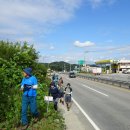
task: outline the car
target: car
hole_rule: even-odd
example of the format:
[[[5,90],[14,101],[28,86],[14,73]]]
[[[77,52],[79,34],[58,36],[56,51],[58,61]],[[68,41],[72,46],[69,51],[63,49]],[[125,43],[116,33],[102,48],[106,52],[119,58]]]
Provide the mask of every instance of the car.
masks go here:
[[[74,72],[70,72],[69,74],[69,78],[76,78],[76,74]]]
[[[127,70],[123,70],[122,73],[126,74],[130,74],[130,70],[129,69]]]

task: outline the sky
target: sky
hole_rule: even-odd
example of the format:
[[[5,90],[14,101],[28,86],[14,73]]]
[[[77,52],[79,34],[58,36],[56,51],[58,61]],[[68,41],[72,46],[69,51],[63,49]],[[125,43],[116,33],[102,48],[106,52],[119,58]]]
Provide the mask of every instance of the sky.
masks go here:
[[[130,0],[0,0],[0,40],[7,40],[13,42],[19,41],[21,44],[25,41],[27,41],[29,45],[34,45],[34,47],[39,54],[39,62],[48,63],[56,61],[63,61],[71,63],[78,63],[78,60],[85,60],[86,63],[91,64],[96,62],[100,60],[111,59],[116,60],[125,59],[130,60],[130,13]]]

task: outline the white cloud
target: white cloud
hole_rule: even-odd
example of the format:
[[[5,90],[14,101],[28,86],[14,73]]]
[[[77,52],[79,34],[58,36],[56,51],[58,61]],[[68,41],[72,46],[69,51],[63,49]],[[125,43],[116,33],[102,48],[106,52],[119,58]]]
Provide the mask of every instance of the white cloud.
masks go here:
[[[50,51],[48,50],[54,50],[56,48],[54,46],[49,43],[43,43],[45,42],[41,43],[35,43],[33,44],[35,49],[38,51],[42,51],[46,50]],[[30,38],[29,40],[31,40]]]
[[[71,63],[78,63],[78,60],[85,58],[84,57],[82,52],[66,52],[66,53],[58,55],[46,55],[46,58],[42,58],[45,57],[45,56],[40,57],[39,60],[40,62],[51,63],[49,62],[59,61],[63,61]]]
[[[79,41],[75,41],[74,44],[76,47],[86,47],[95,45],[96,44],[90,41],[87,41],[83,43],[82,43]]]
[[[53,50],[56,48],[54,46],[49,46],[51,47],[48,49]]]
[[[72,50],[68,52],[58,55],[59,54],[55,55],[48,55],[42,56],[45,58],[40,58],[39,60],[40,62],[44,62],[48,63],[56,61],[63,61],[71,63],[78,63],[78,60],[84,60],[85,58],[86,62],[86,63],[91,64],[89,63],[93,64],[95,61],[107,59],[117,59],[117,58],[119,59],[123,57],[129,57],[130,53],[129,55],[128,51],[130,48],[129,44],[128,46],[121,47],[107,46],[99,46],[97,47],[93,46],[93,48],[90,48],[86,51],[88,51],[88,53],[84,53],[86,52],[82,50],[82,51],[79,50],[78,52],[72,51]],[[122,48],[123,50],[120,49]],[[94,50],[91,50],[92,49]]]
[[[10,28],[6,28],[4,29],[0,29],[0,35],[16,35],[18,32],[16,30],[8,29]]]
[[[94,9],[103,5],[112,5],[118,0],[88,0],[88,1],[92,7],[93,9],[94,7]]]
[[[35,43],[34,46],[35,49],[38,50],[42,50],[47,48],[47,44],[45,43]]]
[[[9,37],[8,34],[12,36],[11,37],[16,37],[13,39],[16,39],[17,35],[23,37],[25,37],[26,34],[28,38],[28,35],[34,37],[34,35],[37,36],[40,34],[44,35],[44,34],[48,33],[48,29],[50,32],[50,27],[51,29],[56,25],[66,21],[70,20],[74,15],[75,10],[79,7],[82,0],[68,0],[70,1],[62,0],[55,0],[57,1],[49,0],[36,0],[38,1],[30,0],[0,0],[0,10],[1,8],[0,15],[0,30],[4,30],[2,31],[0,31],[0,35],[2,35],[6,38],[8,38]]]
[[[22,37],[15,39],[15,40],[19,42],[23,42],[27,41],[32,43],[34,40],[32,37]]]
[[[99,6],[102,2],[104,0],[89,0],[90,3],[93,8],[95,8]]]
[[[55,55],[47,55],[43,57],[45,58],[40,58],[39,60],[40,62],[44,62],[48,63],[56,61],[65,61],[71,63],[78,63],[78,60],[84,60],[85,58],[86,63],[89,64],[93,64],[95,61],[107,59],[121,59],[122,57],[126,57],[124,58],[129,59],[130,55],[129,51],[130,49],[130,45],[119,47],[111,46],[107,46],[103,45],[105,46],[100,46],[96,47],[94,46],[91,48],[89,48],[87,49],[88,53],[84,53],[86,52],[82,50],[84,49],[77,51],[77,52],[73,50],[72,52],[72,50],[62,54],[58,55],[59,54]],[[92,49],[94,50],[91,50]]]

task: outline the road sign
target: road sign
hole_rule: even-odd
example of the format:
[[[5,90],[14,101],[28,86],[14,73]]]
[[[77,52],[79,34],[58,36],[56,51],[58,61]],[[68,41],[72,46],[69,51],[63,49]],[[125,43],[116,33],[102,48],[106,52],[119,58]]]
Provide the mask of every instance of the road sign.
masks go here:
[[[79,59],[78,64],[81,65],[85,64],[85,61],[84,60],[80,60]]]

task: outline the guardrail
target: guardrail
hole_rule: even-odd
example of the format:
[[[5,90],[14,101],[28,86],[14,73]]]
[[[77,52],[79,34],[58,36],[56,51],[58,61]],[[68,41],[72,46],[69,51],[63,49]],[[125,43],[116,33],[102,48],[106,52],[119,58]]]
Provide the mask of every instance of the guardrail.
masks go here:
[[[130,89],[130,82],[118,80],[111,79],[105,78],[101,77],[103,78],[94,76],[90,76],[86,75],[88,76],[84,75],[81,75],[77,74],[77,77],[86,79],[94,81],[103,83],[112,85],[125,88]]]

